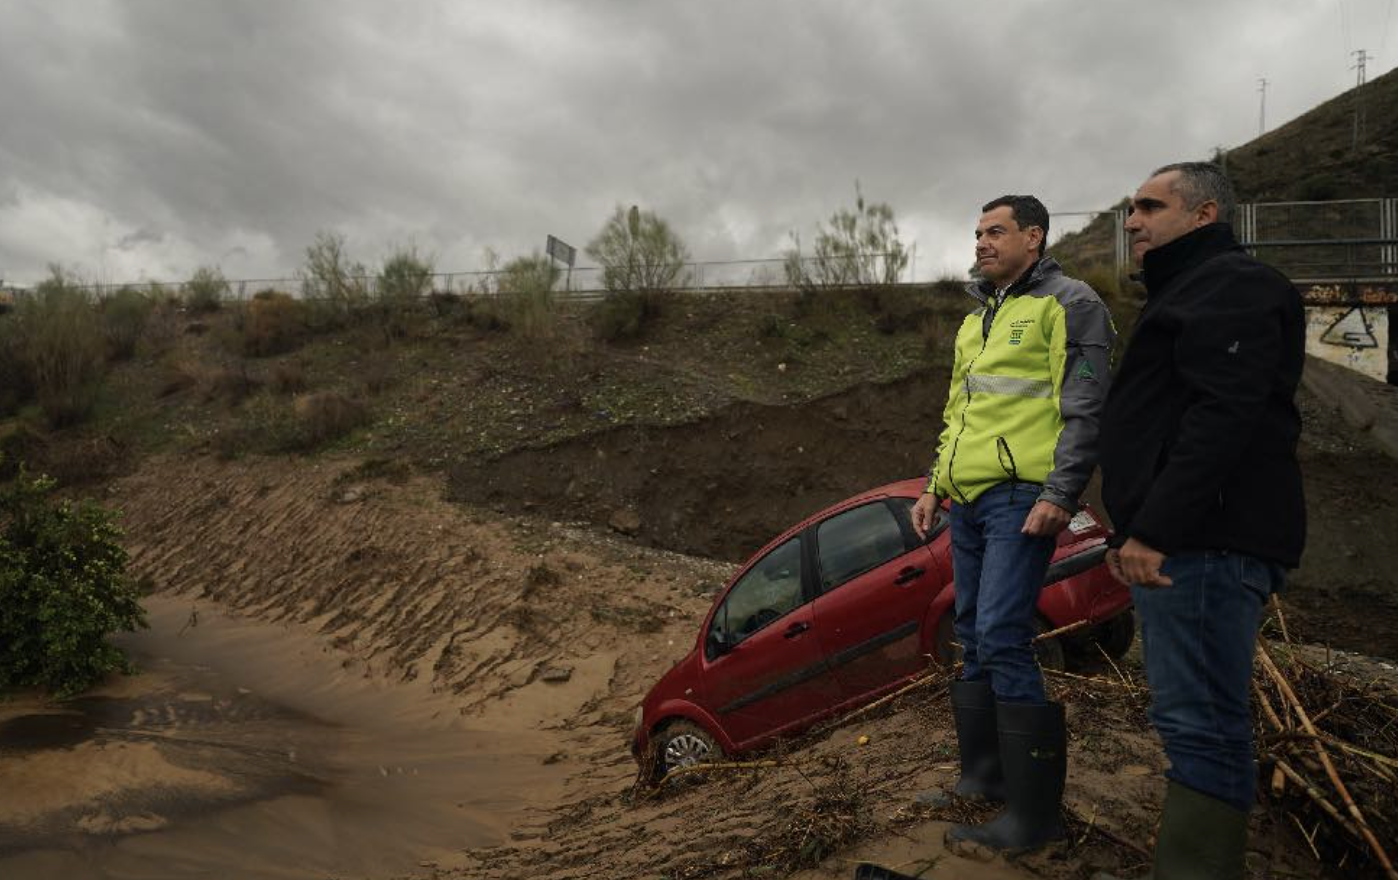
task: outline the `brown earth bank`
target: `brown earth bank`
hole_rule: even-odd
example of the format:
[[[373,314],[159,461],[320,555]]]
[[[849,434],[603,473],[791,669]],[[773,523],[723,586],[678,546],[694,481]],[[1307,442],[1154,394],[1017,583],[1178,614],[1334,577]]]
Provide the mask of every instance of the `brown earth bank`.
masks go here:
[[[810,416],[758,407],[682,428],[682,437],[603,435],[596,440],[617,476],[609,482],[599,468],[584,486],[599,495],[594,504],[571,503],[538,490],[576,478],[568,466],[556,466],[541,480],[520,464],[522,492],[492,496],[505,512],[445,499],[442,483],[386,459],[154,458],[107,490],[122,509],[135,571],[192,611],[213,607],[292,629],[319,642],[352,675],[418,690],[423,700],[442,700],[471,728],[526,742],[550,782],[481,777],[479,785],[506,784],[513,806],[501,808],[493,841],[463,824],[458,848],[424,849],[418,868],[364,864],[342,876],[483,877],[847,877],[859,858],[929,870],[926,877],[1084,877],[1096,868],[1142,865],[1163,790],[1163,758],[1143,716],[1145,698],[1135,657],[1119,670],[1089,669],[1095,680],[1054,676],[1055,695],[1069,706],[1072,769],[1067,796],[1072,822],[1070,840],[1028,859],[982,863],[944,852],[939,839],[946,822],[970,815],[967,805],[914,806],[915,791],[947,785],[954,772],[954,738],[940,681],[760,759],[777,762],[649,791],[635,787],[636,769],[627,750],[632,711],[651,683],[692,645],[700,618],[732,565],[638,545],[616,529],[641,532],[675,508],[683,511],[678,534],[736,556],[788,521],[766,511],[785,484],[810,483],[797,515],[856,488],[907,472],[895,454],[883,460],[864,452],[876,443],[905,444],[904,462],[918,459],[917,439],[900,418],[880,423],[903,398],[922,394],[937,381],[930,375],[821,399]],[[1342,533],[1392,520],[1392,502],[1370,481],[1355,495],[1356,469],[1384,466],[1319,401],[1302,399],[1307,415],[1306,474],[1313,501],[1351,511]],[[684,470],[685,451],[724,443],[729,432],[750,442],[702,460],[709,469],[726,462],[734,510],[752,511],[740,538],[720,510],[636,506],[638,495],[680,496],[705,476]],[[1253,874],[1314,876],[1317,868],[1289,824],[1258,812],[1254,829]],[[1374,568],[1394,549],[1375,537],[1373,553],[1354,555],[1337,546],[1329,587],[1384,581]],[[760,456],[810,441],[814,464],[803,469],[799,453],[782,455],[774,468],[780,479],[764,484],[742,449],[756,444],[756,423],[781,428]],[[163,833],[118,820],[102,834]],[[664,450],[671,471],[625,449]],[[839,482],[843,465],[866,468],[857,487]],[[597,453],[581,445],[571,453],[580,473]],[[448,486],[453,497],[469,496],[459,468]],[[1308,590],[1304,568],[1291,598]],[[1293,616],[1293,627],[1313,625],[1305,613]],[[1366,606],[1348,619],[1358,622],[1376,611]],[[628,504],[639,524],[615,515]],[[1329,549],[1306,562],[1324,566]]]

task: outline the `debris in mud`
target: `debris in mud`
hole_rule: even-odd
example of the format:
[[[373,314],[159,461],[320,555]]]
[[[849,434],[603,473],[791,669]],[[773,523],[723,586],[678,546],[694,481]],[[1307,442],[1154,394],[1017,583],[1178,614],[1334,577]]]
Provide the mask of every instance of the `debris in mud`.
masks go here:
[[[547,683],[565,683],[571,680],[572,674],[572,669],[568,667],[548,667],[540,675],[540,679]]]
[[[1297,650],[1288,639],[1269,648],[1260,644],[1254,681],[1255,717],[1265,801],[1277,822],[1296,826],[1317,862],[1347,871],[1381,871],[1387,878],[1398,878],[1390,850],[1398,839],[1398,689],[1391,674],[1356,675],[1327,657],[1321,663],[1308,658],[1306,650]],[[1283,636],[1287,636],[1284,618],[1279,615]]]

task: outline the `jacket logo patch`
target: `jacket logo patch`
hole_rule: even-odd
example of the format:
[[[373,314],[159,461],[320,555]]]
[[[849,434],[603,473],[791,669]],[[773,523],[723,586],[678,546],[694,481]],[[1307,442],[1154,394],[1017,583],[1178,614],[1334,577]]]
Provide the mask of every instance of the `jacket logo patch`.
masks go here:
[[[1074,373],[1074,379],[1078,381],[1084,381],[1097,382],[1097,375],[1091,363],[1088,359],[1084,358],[1079,361],[1079,364]]]
[[[1022,344],[1025,331],[1033,324],[1033,319],[1021,319],[1012,322],[1008,344],[1017,346]]]
[[[1235,340],[1228,348],[1227,350],[1229,354],[1236,354],[1239,349],[1239,341]]]

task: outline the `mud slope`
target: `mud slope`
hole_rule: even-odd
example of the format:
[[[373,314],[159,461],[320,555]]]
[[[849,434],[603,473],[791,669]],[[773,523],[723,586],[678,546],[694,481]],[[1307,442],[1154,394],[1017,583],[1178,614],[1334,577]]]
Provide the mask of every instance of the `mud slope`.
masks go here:
[[[896,382],[865,385],[792,407],[736,403],[697,423],[663,427],[627,426],[548,447],[521,449],[490,460],[473,459],[457,463],[449,475],[450,496],[456,499],[547,516],[579,517],[627,531],[645,544],[738,562],[788,525],[833,502],[873,486],[926,472],[939,430],[947,383],[944,370],[922,371]]]
[[[458,694],[463,712],[528,715],[530,723],[577,717],[583,706],[617,691],[640,688],[636,665],[651,670],[661,654],[679,656],[675,641],[709,602],[703,595],[723,582],[729,567],[655,551],[639,551],[559,523],[519,523],[479,517],[467,509],[441,501],[437,484],[428,480],[365,479],[366,469],[327,460],[309,467],[302,461],[275,459],[230,462],[157,460],[112,488],[121,501],[134,570],[164,593],[215,600],[224,607],[269,621],[294,621],[323,636],[371,673],[409,681],[425,677],[434,688]]]

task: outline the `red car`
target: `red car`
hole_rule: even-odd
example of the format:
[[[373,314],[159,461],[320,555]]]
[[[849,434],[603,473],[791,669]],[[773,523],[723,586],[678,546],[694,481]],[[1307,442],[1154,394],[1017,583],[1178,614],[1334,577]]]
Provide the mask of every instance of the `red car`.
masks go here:
[[[927,542],[917,539],[909,514],[926,481],[913,479],[878,488],[841,502],[792,527],[757,553],[718,594],[691,651],[653,686],[638,711],[631,749],[639,761],[654,757],[657,776],[677,767],[753,750],[893,690],[927,667],[929,656],[944,664],[952,661],[953,576],[948,518],[943,509]],[[1112,578],[1103,562],[1108,531],[1087,507],[1062,532],[1037,606],[1041,632],[1087,620],[1107,651],[1120,656],[1130,646],[1134,631],[1129,590]],[[1049,639],[1039,643],[1041,663],[1061,665],[1062,645]]]

